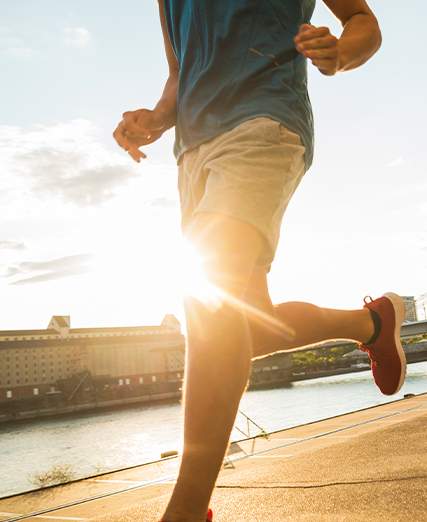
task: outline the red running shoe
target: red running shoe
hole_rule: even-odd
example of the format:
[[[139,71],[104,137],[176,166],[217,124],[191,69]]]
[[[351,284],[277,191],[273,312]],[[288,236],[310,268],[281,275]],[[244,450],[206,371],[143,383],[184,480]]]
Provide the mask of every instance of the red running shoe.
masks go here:
[[[212,522],[213,518],[213,513],[211,509],[208,509],[207,517],[206,522]],[[159,521],[162,522],[164,521]]]
[[[406,312],[405,305],[402,299],[397,295],[393,293],[387,293],[374,301],[369,295],[364,300],[365,303],[364,308],[368,308],[378,314],[381,320],[381,329],[378,338],[374,343],[364,345],[360,343],[359,348],[368,353],[371,360],[371,368],[375,383],[384,395],[392,395],[398,392],[402,386],[406,375],[406,358],[400,342],[400,331]],[[370,302],[366,301],[370,298]]]

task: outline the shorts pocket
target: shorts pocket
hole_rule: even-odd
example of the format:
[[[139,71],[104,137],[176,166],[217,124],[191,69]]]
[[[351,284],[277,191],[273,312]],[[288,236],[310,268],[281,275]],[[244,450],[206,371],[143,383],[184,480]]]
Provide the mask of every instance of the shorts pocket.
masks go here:
[[[281,124],[274,120],[267,118],[262,118],[262,127],[263,137],[264,141],[268,144],[275,145],[280,145],[281,141],[281,129],[280,131]]]

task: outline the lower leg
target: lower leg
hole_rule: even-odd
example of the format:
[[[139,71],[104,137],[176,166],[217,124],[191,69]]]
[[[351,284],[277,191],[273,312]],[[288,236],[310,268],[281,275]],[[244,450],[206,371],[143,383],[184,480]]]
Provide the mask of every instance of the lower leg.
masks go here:
[[[328,340],[345,339],[366,343],[370,340],[374,333],[374,326],[369,309],[353,310],[338,310],[318,307],[309,303],[295,302],[288,302],[273,306],[268,293],[266,271],[257,267],[253,272],[246,294],[245,300],[256,309],[262,311],[261,315],[248,313],[248,318],[252,340],[254,357],[261,357],[279,351],[285,351]],[[279,329],[270,326],[269,322],[264,320],[265,314],[285,325],[293,334],[292,339],[281,334]]]
[[[216,312],[208,312],[197,300],[191,299],[186,302],[187,338],[188,345],[186,367],[184,431],[184,447],[178,480],[171,499],[163,518],[166,522],[205,522],[210,498],[228,446],[230,434],[233,427],[240,400],[246,386],[250,371],[251,349],[249,332],[244,314],[224,305]]]

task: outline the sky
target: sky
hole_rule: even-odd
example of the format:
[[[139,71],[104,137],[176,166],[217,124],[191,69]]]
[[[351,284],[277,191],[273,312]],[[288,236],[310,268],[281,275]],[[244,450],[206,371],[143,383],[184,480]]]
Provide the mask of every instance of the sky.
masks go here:
[[[176,166],[172,150],[174,135],[170,130],[160,141],[144,149],[148,159],[136,165],[111,137],[124,111],[142,108],[153,109],[168,78],[156,0],[0,0],[0,330],[46,328],[52,315],[71,315],[71,327],[94,327],[156,325],[170,312],[184,323],[181,301],[183,264]],[[366,295],[376,297],[387,291],[418,297],[427,292],[427,104],[425,99],[427,71],[424,65],[426,1],[411,0],[411,7],[398,0],[371,0],[370,5],[379,20],[383,36],[382,50],[361,69],[324,78],[313,66],[309,65],[309,89],[315,115],[316,143],[314,164],[304,178],[284,218],[281,241],[269,279],[272,302],[298,300],[335,308],[360,308]],[[311,23],[328,26],[337,37],[341,27],[319,1]]]

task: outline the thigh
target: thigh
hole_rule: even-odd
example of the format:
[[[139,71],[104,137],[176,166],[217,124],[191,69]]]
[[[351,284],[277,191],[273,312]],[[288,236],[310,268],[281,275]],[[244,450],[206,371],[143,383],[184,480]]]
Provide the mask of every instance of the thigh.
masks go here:
[[[187,240],[192,246],[191,250],[197,258],[203,269],[206,279],[228,293],[239,298],[243,297],[246,288],[256,261],[263,249],[264,241],[262,234],[256,228],[241,220],[209,212],[204,212],[196,215],[188,234]]]

